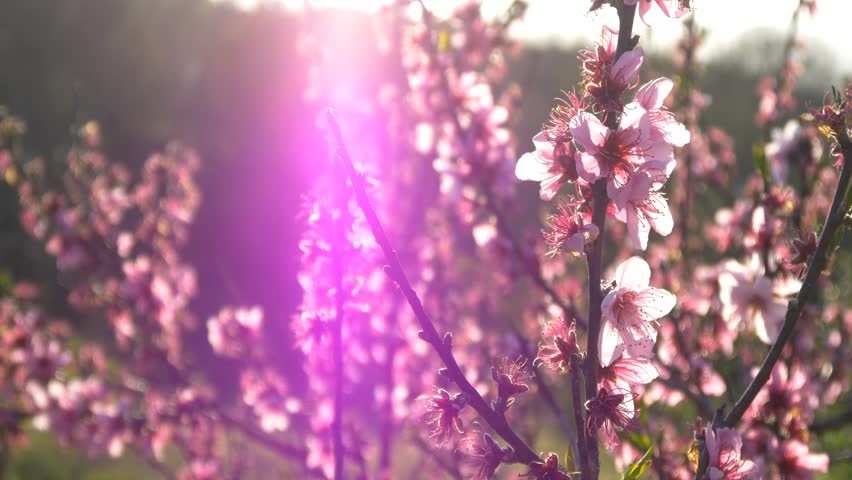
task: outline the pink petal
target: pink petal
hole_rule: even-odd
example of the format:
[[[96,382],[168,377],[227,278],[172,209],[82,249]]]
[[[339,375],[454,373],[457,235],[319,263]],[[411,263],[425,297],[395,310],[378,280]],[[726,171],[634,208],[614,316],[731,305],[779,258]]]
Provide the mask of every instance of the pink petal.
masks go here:
[[[618,79],[625,85],[632,85],[638,80],[639,71],[644,60],[644,50],[638,47],[623,54],[614,65],[610,75],[610,79]]]
[[[663,317],[672,311],[677,302],[676,296],[666,290],[651,287],[647,287],[634,300],[636,304],[647,318],[658,319]]]
[[[652,197],[652,208],[648,210],[645,210],[645,214],[650,224],[658,234],[665,236],[669,235],[673,229],[673,219],[665,198],[658,194],[657,194]]]
[[[645,143],[641,153],[642,159],[640,162],[633,162],[638,164],[645,163],[654,162],[655,165],[664,165],[669,175],[674,167],[674,150],[672,144],[664,140],[656,141]]]
[[[577,170],[579,176],[588,182],[592,183],[599,179],[609,175],[609,167],[601,163],[592,154],[577,151],[575,155],[575,163]]]
[[[629,290],[639,290],[648,287],[650,279],[651,273],[650,267],[645,260],[637,256],[633,256],[620,264],[616,269],[615,279],[619,288],[623,288]]]
[[[569,126],[576,145],[581,146],[586,153],[593,155],[597,152],[599,147],[603,146],[610,133],[609,129],[601,123],[599,119],[593,115],[586,112],[580,112],[570,121]]]
[[[535,181],[540,182],[552,177],[554,175],[549,171],[553,165],[553,160],[549,160],[545,158],[536,151],[527,153],[521,156],[516,165],[515,174],[518,179],[524,181]]]
[[[717,440],[715,431],[711,428],[705,428],[705,443],[708,451],[710,463],[714,465],[718,459],[720,451],[719,447],[719,443]]]
[[[663,135],[665,141],[677,147],[681,147],[689,143],[691,139],[691,135],[688,129],[681,123],[676,120],[673,115],[669,114],[662,121],[657,124],[658,129]]]
[[[548,159],[553,160],[554,145],[548,140],[544,132],[539,132],[534,136],[532,140],[535,146],[535,151],[538,152]]]
[[[554,197],[560,188],[566,182],[560,182],[561,176],[553,175],[541,181],[540,186],[540,197],[542,200],[549,201]]]
[[[516,177],[520,180],[538,181],[539,182],[545,180],[554,175],[551,171],[554,165],[553,149],[553,145],[548,141],[543,133],[539,132],[532,140],[536,148],[534,152],[525,153],[518,161],[516,165],[515,172]]]
[[[631,239],[634,248],[644,250],[646,249],[650,229],[650,225],[644,216],[639,214],[635,205],[631,203],[626,206],[627,216],[626,223],[627,225],[629,238]]]
[[[601,324],[601,330],[599,340],[599,355],[601,365],[605,366],[610,365],[615,357],[621,354],[624,348],[621,337],[610,319],[610,316],[605,316]]]
[[[797,458],[797,465],[802,468],[813,471],[824,472],[828,472],[829,462],[829,455],[822,453],[824,454],[808,454]]]
[[[673,81],[665,77],[660,77],[645,84],[638,90],[635,96],[635,101],[648,111],[660,109],[673,88]]]
[[[623,357],[614,363],[613,368],[618,378],[623,380],[631,385],[648,384],[659,376],[659,372],[650,360],[635,358]]]
[[[690,8],[682,6],[681,0],[655,0],[657,4],[665,15],[670,18],[679,18],[690,12]]]
[[[623,114],[619,122],[619,130],[626,130],[635,129],[639,131],[640,136],[639,140],[648,138],[650,134],[650,119],[647,111],[643,106],[636,102],[632,102],[624,106]],[[632,142],[637,140],[634,138],[628,138]]]

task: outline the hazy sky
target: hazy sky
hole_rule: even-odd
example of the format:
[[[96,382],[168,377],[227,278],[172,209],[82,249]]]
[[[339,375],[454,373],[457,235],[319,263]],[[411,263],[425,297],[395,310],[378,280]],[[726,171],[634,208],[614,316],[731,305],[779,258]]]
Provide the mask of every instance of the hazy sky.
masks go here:
[[[692,0],[697,21],[710,32],[705,45],[704,55],[711,55],[725,50],[750,31],[766,29],[786,30],[798,0]],[[588,42],[598,38],[603,22],[617,24],[614,9],[605,7],[599,13],[587,14],[590,0],[531,0],[525,18],[513,28],[512,33],[521,39],[534,43],[570,43],[579,40]],[[800,38],[805,41],[817,39],[830,46],[830,53],[843,63],[837,70],[852,73],[852,33],[848,22],[852,14],[852,0],[818,0],[817,12],[813,18],[808,14],[801,15],[799,24]],[[661,22],[649,31],[640,21],[635,29],[643,38],[643,47],[653,49],[670,48],[671,42],[681,34],[682,28],[679,21],[674,19]],[[332,7],[371,11],[388,2],[384,0],[309,0],[314,7]],[[261,3],[272,4],[280,3],[289,8],[299,9],[305,0],[227,0],[249,8]],[[513,0],[484,0],[483,7],[486,12],[503,11]],[[426,0],[426,4],[437,13],[449,6],[459,4],[458,0]]]

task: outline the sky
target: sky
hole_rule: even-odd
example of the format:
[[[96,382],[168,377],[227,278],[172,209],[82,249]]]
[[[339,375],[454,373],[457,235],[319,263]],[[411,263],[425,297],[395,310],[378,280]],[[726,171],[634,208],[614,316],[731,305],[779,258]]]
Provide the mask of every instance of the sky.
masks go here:
[[[735,46],[737,41],[750,32],[766,29],[786,32],[793,11],[799,0],[692,0],[697,23],[709,32],[703,51],[705,58],[718,55]],[[534,44],[570,44],[580,41],[587,43],[598,39],[602,23],[617,25],[614,9],[606,7],[595,13],[588,14],[589,0],[531,0],[524,19],[515,25],[510,33],[518,39]],[[816,38],[829,47],[830,52],[843,66],[837,69],[852,74],[852,36],[848,22],[852,12],[852,0],[817,0],[817,11],[814,17],[804,14],[800,16],[799,26],[800,38],[806,43]],[[213,0],[231,2],[246,8],[252,8],[260,4],[279,5],[298,11],[306,1],[316,8],[343,8],[369,12],[374,11],[389,0]],[[670,49],[673,41],[682,33],[681,21],[667,20],[649,30],[641,22],[637,22],[635,32],[641,35],[643,48],[653,50]],[[486,14],[504,11],[513,0],[483,0],[483,9]],[[459,0],[425,0],[426,4],[438,15],[449,6],[459,4]]]

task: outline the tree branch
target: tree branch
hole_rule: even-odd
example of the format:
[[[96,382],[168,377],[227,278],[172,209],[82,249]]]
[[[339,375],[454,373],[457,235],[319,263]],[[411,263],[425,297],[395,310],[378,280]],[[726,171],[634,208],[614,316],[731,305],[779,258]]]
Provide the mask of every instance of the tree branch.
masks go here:
[[[603,246],[605,235],[606,212],[609,200],[607,194],[606,179],[600,179],[592,185],[592,222],[598,229],[599,233],[586,255],[588,268],[589,308],[588,323],[587,354],[584,364],[586,398],[590,399],[597,394],[597,371],[599,359],[598,340],[600,335],[602,311],[602,294],[601,289]],[[622,55],[633,48],[632,31],[636,8],[635,4],[630,6],[620,3],[615,5],[619,19],[619,30],[615,62]],[[596,431],[586,429],[590,466],[590,478],[597,479],[599,472],[599,457]],[[608,128],[617,129],[617,117],[612,115],[607,117]]]
[[[465,377],[452,353],[452,335],[448,333],[441,337],[423,306],[417,294],[413,289],[387,236],[368,198],[364,179],[354,165],[345,146],[339,126],[333,111],[329,109],[326,116],[333,136],[337,144],[336,153],[342,160],[355,194],[356,200],[368,223],[376,241],[382,250],[388,264],[385,268],[389,276],[396,282],[409,304],[422,329],[419,334],[420,338],[430,344],[446,366],[445,375],[456,384],[463,393],[471,406],[506,443],[513,448],[518,461],[528,463],[539,460],[538,456],[512,429],[504,417],[492,409]]]
[[[835,131],[844,160],[833,200],[815,252],[808,265],[808,271],[797,296],[789,301],[783,325],[775,342],[771,347],[757,374],[750,384],[720,425],[729,428],[734,428],[768,380],[774,367],[787,343],[792,336],[797,321],[802,311],[811,300],[817,289],[817,283],[827,263],[833,239],[845,216],[849,206],[845,204],[852,177],[852,145],[844,125]],[[708,467],[706,448],[702,448],[700,460],[696,470],[696,478],[702,478]],[[716,422],[712,425],[715,429]]]
[[[756,376],[724,420],[724,426],[731,428],[736,425],[768,379],[785,346],[791,337],[796,323],[803,309],[811,300],[817,289],[817,284],[829,257],[829,250],[836,232],[841,225],[848,206],[844,205],[852,174],[852,144],[845,131],[837,133],[844,157],[844,161],[833,200],[815,252],[809,264],[807,273],[801,288],[796,298],[790,300],[781,330],[775,342],[770,349]]]
[[[343,358],[343,330],[345,295],[343,282],[344,268],[344,247],[347,240],[344,225],[348,211],[346,199],[344,195],[346,182],[344,176],[337,179],[337,190],[333,192],[336,205],[336,217],[333,222],[333,238],[331,248],[332,264],[335,286],[334,296],[335,300],[335,306],[334,321],[332,325],[332,349],[334,378],[334,389],[332,429],[332,438],[334,458],[334,478],[338,480],[343,478],[345,455],[343,441],[343,389],[344,385]]]

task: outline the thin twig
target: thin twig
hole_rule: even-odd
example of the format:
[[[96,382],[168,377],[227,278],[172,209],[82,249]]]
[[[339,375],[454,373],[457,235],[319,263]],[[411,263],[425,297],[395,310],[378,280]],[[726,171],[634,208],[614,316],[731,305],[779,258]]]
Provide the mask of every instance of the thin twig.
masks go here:
[[[852,405],[845,410],[836,414],[820,419],[815,420],[809,427],[810,432],[821,433],[832,430],[843,428],[852,422]]]
[[[585,329],[587,323],[571,305],[563,300],[544,278],[540,268],[537,263],[531,262],[521,243],[509,228],[505,217],[497,204],[489,187],[484,184],[479,184],[480,189],[485,197],[486,207],[495,217],[497,221],[497,227],[501,235],[508,240],[516,259],[522,266],[525,273],[532,279],[534,284],[547,294],[563,311],[566,316],[574,318],[579,326]],[[445,69],[441,69],[440,84],[446,105],[451,105],[455,102],[453,93]],[[468,132],[462,125],[458,116],[451,112],[454,130],[460,145],[468,145]],[[430,34],[434,31],[434,19],[432,14],[426,7],[421,0],[420,4],[423,11],[425,25]],[[434,44],[430,43],[431,50],[429,53],[431,61],[436,65],[438,64],[438,53]],[[470,163],[476,163],[467,158]]]
[[[498,206],[490,190],[483,185],[482,189],[486,199],[486,206],[495,217],[498,230],[503,237],[508,240],[514,254],[522,266],[525,273],[532,279],[533,283],[548,295],[551,299],[563,312],[566,318],[574,319],[577,325],[584,329],[588,328],[587,322],[572,305],[562,300],[556,291],[543,277],[538,262],[533,262],[524,250],[520,242],[510,229],[507,221]]]
[[[576,430],[572,429],[568,419],[564,410],[560,405],[555,395],[546,382],[544,377],[538,367],[537,368],[533,361],[532,366],[533,375],[537,385],[538,393],[542,396],[557,418],[562,430],[566,437],[575,456],[579,458],[578,445],[578,433],[582,434],[582,430]],[[533,358],[529,350],[529,344],[526,338],[519,332],[513,328],[514,333],[520,345],[522,355],[526,358]]]
[[[569,362],[570,370],[569,370],[574,420],[579,437],[577,444],[579,455],[578,461],[581,472],[581,480],[587,480],[592,475],[589,454],[588,456],[587,439],[585,433],[587,429],[584,417],[584,406],[581,397],[581,388],[580,359],[578,355],[572,355]]]
[[[326,116],[332,133],[337,144],[335,150],[342,160],[355,194],[356,200],[368,223],[377,243],[381,248],[388,264],[385,268],[386,272],[399,287],[409,304],[422,329],[419,334],[420,338],[430,344],[446,366],[445,375],[456,384],[466,397],[468,403],[497,434],[514,450],[517,460],[523,463],[528,463],[539,460],[538,456],[514,431],[503,416],[493,410],[472,385],[467,380],[452,353],[452,335],[447,333],[442,339],[424,308],[417,294],[413,289],[387,236],[368,198],[364,179],[354,165],[345,146],[340,128],[333,111],[329,109]]]
[[[334,238],[331,246],[332,264],[335,286],[334,296],[335,300],[335,310],[332,331],[334,386],[334,396],[332,430],[332,438],[334,458],[334,479],[343,479],[345,457],[343,441],[343,394],[344,386],[343,357],[343,330],[345,295],[343,282],[344,268],[344,246],[347,240],[343,225],[348,211],[345,195],[345,178],[336,178],[338,185],[334,194],[336,206],[336,217],[333,222],[333,230]],[[332,166],[336,163],[332,158]]]

